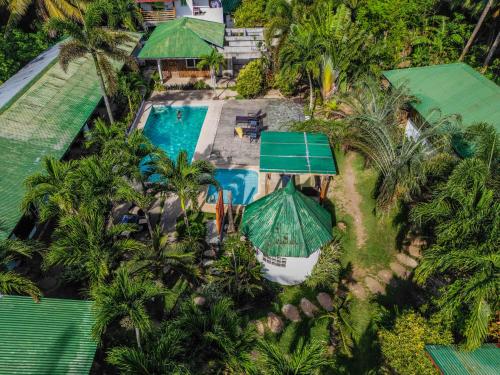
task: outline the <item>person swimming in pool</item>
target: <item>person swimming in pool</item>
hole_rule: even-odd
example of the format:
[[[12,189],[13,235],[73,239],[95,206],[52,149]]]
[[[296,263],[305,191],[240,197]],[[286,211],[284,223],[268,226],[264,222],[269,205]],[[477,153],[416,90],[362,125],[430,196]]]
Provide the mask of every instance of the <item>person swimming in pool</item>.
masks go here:
[[[177,118],[179,122],[182,118],[182,112],[181,110],[177,110]]]

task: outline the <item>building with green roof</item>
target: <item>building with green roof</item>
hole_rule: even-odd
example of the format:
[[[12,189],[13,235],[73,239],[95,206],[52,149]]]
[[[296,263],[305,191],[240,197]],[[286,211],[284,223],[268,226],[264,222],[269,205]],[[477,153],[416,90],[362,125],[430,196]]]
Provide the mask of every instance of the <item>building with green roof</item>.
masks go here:
[[[97,345],[90,334],[94,321],[91,301],[86,301],[50,298],[42,298],[39,303],[35,303],[30,297],[18,296],[0,296],[0,374],[52,375],[65,374],[83,375],[89,373],[92,365]]]
[[[23,184],[27,176],[40,171],[40,161],[47,156],[62,158],[102,99],[99,83],[93,61],[90,56],[79,59],[69,64],[67,72],[63,71],[58,62],[58,54],[56,50],[43,60],[44,67],[37,70],[33,68],[34,62],[29,67],[37,73],[31,75],[25,71],[21,71],[0,87],[3,106],[0,110],[0,191],[0,238],[8,237],[13,231],[23,214],[20,207],[25,191]],[[128,53],[132,53],[141,38],[141,34],[131,34],[134,41],[123,46]],[[27,83],[19,84],[17,77],[29,77]],[[115,63],[116,68],[122,68],[122,63]]]
[[[428,122],[432,122],[440,115],[460,115],[463,126],[468,126],[475,123],[484,122],[491,124],[500,132],[500,87],[492,81],[488,79],[468,65],[463,63],[450,64],[392,70],[383,72],[384,75],[394,87],[404,87],[418,100],[411,104],[415,110]],[[470,151],[459,142],[455,142],[455,149],[462,156],[466,156]],[[407,134],[413,134],[418,131],[410,118],[408,123]]]
[[[441,374],[446,375],[496,375],[500,373],[500,349],[494,344],[485,344],[473,351],[462,351],[452,346],[432,345],[426,345],[425,349],[433,363],[439,370]]]
[[[265,278],[286,285],[293,285],[303,282],[310,273],[318,260],[322,247],[332,241],[332,223],[331,214],[312,199],[296,189],[293,177],[285,187],[261,198],[245,207],[240,230],[256,248],[258,260],[264,265]]]
[[[145,43],[138,56],[141,60],[152,60],[156,61],[160,76],[162,81],[173,77],[188,78],[209,77],[209,70],[198,70],[196,66],[200,57],[210,54],[214,48],[224,48],[225,25],[221,23],[202,20],[189,17],[184,17],[163,23],[157,26],[149,38]]]

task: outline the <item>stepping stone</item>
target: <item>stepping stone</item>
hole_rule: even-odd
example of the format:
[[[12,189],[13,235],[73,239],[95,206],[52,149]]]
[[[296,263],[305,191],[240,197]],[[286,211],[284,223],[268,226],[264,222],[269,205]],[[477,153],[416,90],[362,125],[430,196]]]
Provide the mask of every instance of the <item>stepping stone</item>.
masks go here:
[[[283,330],[284,324],[281,318],[275,314],[271,312],[269,312],[267,318],[267,325],[271,332],[275,333],[279,333]]]
[[[413,268],[417,267],[418,264],[416,260],[407,255],[402,253],[398,253],[396,256],[398,262],[404,265],[413,269]]]
[[[298,308],[291,304],[286,304],[282,307],[281,311],[282,313],[285,317],[293,322],[297,322],[301,321],[300,313],[299,312]]]
[[[382,270],[377,273],[378,278],[385,284],[389,284],[393,276],[393,272],[390,270]]]
[[[361,280],[367,275],[367,273],[365,269],[361,268],[354,266],[356,267],[353,267],[352,275],[353,279],[360,281]]]
[[[326,293],[321,292],[321,293],[318,294],[316,298],[318,302],[322,308],[329,312],[334,310],[333,309],[332,298]]]
[[[206,267],[207,267],[213,264],[215,262],[212,260],[207,260],[203,261],[203,266]]]
[[[300,307],[303,312],[307,317],[312,318],[313,318],[315,313],[319,311],[318,307],[316,306],[306,298],[302,298],[300,302]]]
[[[367,276],[364,281],[367,287],[370,291],[371,292],[375,294],[379,293],[381,294],[385,294],[385,286],[375,279],[369,276]]]
[[[416,245],[413,245],[413,244],[408,247],[408,251],[411,256],[415,258],[420,258],[422,254],[421,253],[421,247]]]
[[[201,296],[198,296],[193,298],[193,303],[196,305],[200,306],[204,305],[206,301],[205,297]]]
[[[349,291],[357,298],[361,300],[365,300],[367,298],[367,294],[366,291],[363,286],[358,283],[350,283],[348,284],[347,284]]]
[[[203,255],[206,257],[213,258],[217,256],[215,255],[217,255],[215,251],[210,249],[211,250],[208,250],[204,251]]]
[[[399,277],[402,278],[407,278],[409,273],[407,269],[402,265],[399,263],[395,262],[391,262],[390,265],[391,270]]]
[[[264,336],[265,332],[265,326],[263,322],[259,320],[254,321],[250,322],[255,325],[257,333],[261,336]]]

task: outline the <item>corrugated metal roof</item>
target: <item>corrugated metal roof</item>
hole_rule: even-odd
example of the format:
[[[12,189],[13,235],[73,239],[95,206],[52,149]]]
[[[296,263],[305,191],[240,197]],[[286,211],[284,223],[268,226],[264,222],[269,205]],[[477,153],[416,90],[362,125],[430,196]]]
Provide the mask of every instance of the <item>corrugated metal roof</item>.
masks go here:
[[[496,127],[500,132],[500,87],[466,64],[461,63],[450,64],[392,70],[383,72],[384,76],[396,87],[404,85],[408,88],[409,92],[418,99],[418,103],[413,104],[414,108],[428,121],[432,121],[432,111],[437,108],[445,115],[459,114],[462,118],[463,124],[467,126],[479,122],[486,122]]]
[[[42,298],[40,303],[35,303],[30,297],[14,296],[2,296],[0,300],[0,374],[16,374],[45,375],[70,374],[81,375],[89,373],[97,346],[91,336],[91,330],[94,320],[91,310],[92,302],[73,300],[46,298]]]
[[[0,238],[8,237],[23,214],[20,210],[20,204],[25,192],[23,185],[25,178],[40,169],[40,161],[45,156],[62,157],[101,99],[101,95],[93,61],[89,56],[70,63],[67,73],[63,71],[59,64],[54,64],[34,81],[26,91],[13,102],[0,115]],[[131,34],[136,41],[123,47],[131,53],[141,36],[140,34]],[[121,67],[122,63],[115,66]]]
[[[260,160],[260,171],[276,173],[332,175],[336,174],[336,170],[328,138],[323,134],[319,134],[296,132],[263,132],[261,137]]]
[[[223,10],[225,14],[228,14],[233,13],[240,4],[241,2],[241,0],[222,0]]]
[[[139,58],[144,59],[186,58],[195,58],[210,54],[214,46],[224,47],[225,25],[221,23],[202,20],[187,17],[183,17],[178,19],[166,22],[157,26],[143,47],[139,54]]]
[[[332,227],[331,214],[317,203],[297,190],[292,179],[284,189],[280,189],[252,203],[246,207],[242,220],[241,230],[250,241],[265,254],[269,256],[294,257],[307,257],[332,240]]]
[[[431,357],[433,361],[439,368],[444,375],[496,375],[500,374],[500,349],[493,344],[486,344],[475,350],[468,352],[459,350],[451,346],[431,345],[426,345],[426,350]]]

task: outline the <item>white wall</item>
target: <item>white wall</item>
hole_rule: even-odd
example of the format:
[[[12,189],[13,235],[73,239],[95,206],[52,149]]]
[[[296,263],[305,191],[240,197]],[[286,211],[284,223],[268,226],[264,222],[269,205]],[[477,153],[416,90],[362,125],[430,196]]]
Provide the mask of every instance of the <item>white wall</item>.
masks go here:
[[[193,2],[193,0],[186,0],[186,5],[182,6],[180,0],[175,0],[175,5],[177,17],[190,17],[209,21],[223,23],[224,21],[223,12],[223,8],[210,8],[209,5],[208,0],[198,0]],[[193,14],[193,6],[201,6],[204,14],[195,16]]]
[[[257,253],[257,258],[260,263],[263,264],[264,277],[269,280],[284,285],[293,285],[302,283],[311,273],[320,256],[320,250],[318,250],[312,254],[308,258],[286,257],[286,267],[280,267],[269,264],[263,261],[263,254],[260,250],[256,249]]]
[[[418,137],[420,134],[420,132],[410,118],[409,120],[408,118],[405,130],[405,133],[406,137],[414,139],[418,138]]]

